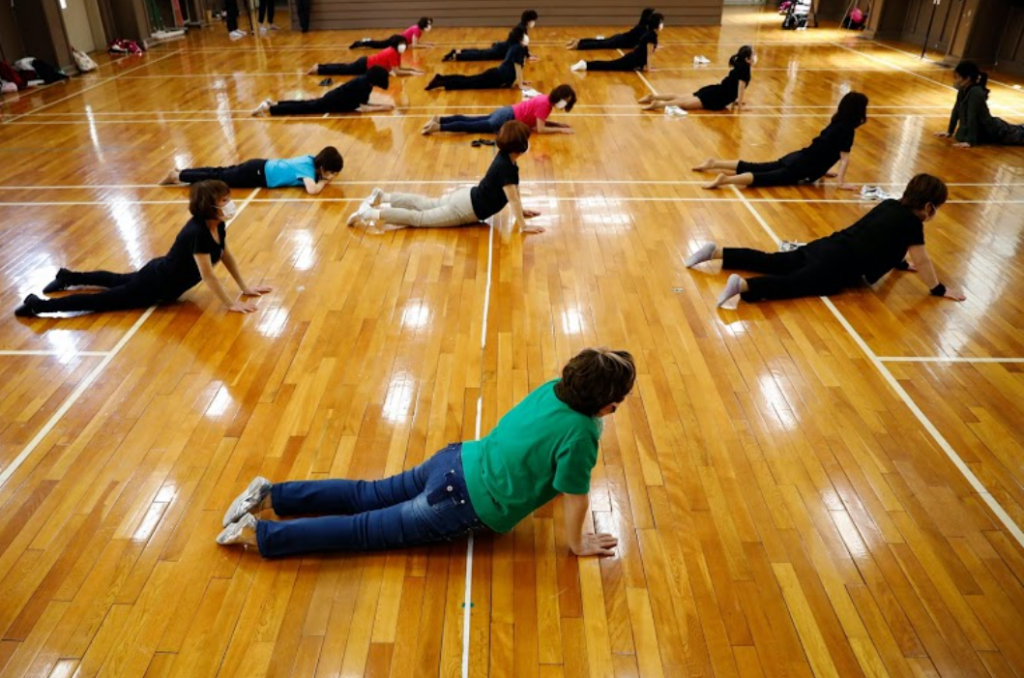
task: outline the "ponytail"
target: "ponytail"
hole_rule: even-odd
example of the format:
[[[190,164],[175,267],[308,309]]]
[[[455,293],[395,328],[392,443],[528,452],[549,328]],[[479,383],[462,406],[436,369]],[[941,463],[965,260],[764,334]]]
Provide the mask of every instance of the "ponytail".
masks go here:
[[[743,45],[738,51],[738,52],[729,59],[729,66],[734,67],[739,64],[743,63],[752,56],[753,52],[752,47],[748,45]]]

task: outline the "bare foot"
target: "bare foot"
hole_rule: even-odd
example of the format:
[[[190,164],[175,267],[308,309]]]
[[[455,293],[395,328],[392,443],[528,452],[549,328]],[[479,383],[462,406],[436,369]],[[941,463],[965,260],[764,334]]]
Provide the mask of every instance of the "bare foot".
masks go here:
[[[723,185],[727,175],[720,173],[711,183],[704,185],[704,188],[709,189],[716,189]]]
[[[693,167],[693,171],[701,172],[709,170],[714,169],[715,165],[715,159],[709,159],[700,165]]]
[[[572,39],[574,40],[570,40],[566,45],[566,48],[571,50],[576,49],[580,41],[576,39]]]
[[[664,105],[660,102],[653,102],[653,101],[641,107],[641,110],[651,111],[652,110],[657,110]]]
[[[429,135],[441,131],[441,127],[439,123],[435,117],[429,121],[424,127],[421,131],[423,135]]]
[[[260,117],[265,116],[268,112],[272,102],[268,98],[262,102],[253,110],[252,115],[255,117]]]
[[[164,178],[160,181],[160,185],[182,185],[179,179],[179,171],[176,169],[171,169]]]
[[[314,65],[308,72],[307,70],[307,75],[318,75],[319,65],[320,64],[314,64]]]

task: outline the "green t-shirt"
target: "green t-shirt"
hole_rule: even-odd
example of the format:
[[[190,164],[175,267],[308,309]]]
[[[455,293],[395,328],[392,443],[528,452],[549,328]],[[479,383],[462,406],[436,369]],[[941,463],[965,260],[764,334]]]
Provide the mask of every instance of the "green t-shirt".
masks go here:
[[[589,492],[591,472],[597,461],[598,443],[602,429],[600,419],[576,412],[555,395],[556,380],[547,383],[535,390],[503,417],[491,433],[481,440],[462,444],[462,458],[467,488],[477,514],[481,521],[496,532],[508,532],[525,517],[560,493],[581,495]]]

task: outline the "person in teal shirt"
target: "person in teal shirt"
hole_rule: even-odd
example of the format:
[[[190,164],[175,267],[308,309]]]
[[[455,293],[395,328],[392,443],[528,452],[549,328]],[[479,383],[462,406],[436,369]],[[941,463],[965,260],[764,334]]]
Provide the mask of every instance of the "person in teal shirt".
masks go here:
[[[207,167],[184,169],[172,168],[161,182],[162,185],[187,185],[206,180],[217,180],[225,182],[230,188],[261,188],[304,187],[309,195],[319,194],[342,170],[344,163],[340,152],[331,145],[321,150],[316,156],[306,155],[288,159],[255,159],[227,167]]]
[[[628,352],[588,347],[566,363],[560,378],[540,386],[506,414],[490,434],[478,441],[450,445],[420,465],[399,475],[374,482],[340,479],[273,483],[259,476],[233,501],[222,521],[224,529],[217,538],[219,545],[256,545],[263,557],[286,557],[316,552],[380,550],[455,539],[480,528],[504,533],[559,494],[563,496],[566,531],[572,551],[579,556],[612,556],[618,540],[610,534],[593,534],[585,530],[592,470],[597,462],[603,417],[613,414],[632,389],[637,375],[634,360]],[[317,516],[284,521],[262,520],[256,516],[270,508],[279,516]]]

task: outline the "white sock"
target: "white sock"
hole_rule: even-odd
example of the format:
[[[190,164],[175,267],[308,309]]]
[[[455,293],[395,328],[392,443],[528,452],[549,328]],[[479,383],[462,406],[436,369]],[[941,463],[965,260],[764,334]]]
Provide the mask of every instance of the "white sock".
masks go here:
[[[696,252],[685,259],[685,264],[687,268],[691,268],[699,264],[707,261],[711,259],[717,248],[717,244],[710,242],[699,248]]]
[[[717,307],[721,307],[733,297],[741,293],[741,285],[743,280],[738,274],[731,274],[728,280],[726,286],[718,298],[717,303]]]

